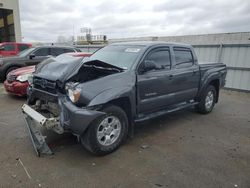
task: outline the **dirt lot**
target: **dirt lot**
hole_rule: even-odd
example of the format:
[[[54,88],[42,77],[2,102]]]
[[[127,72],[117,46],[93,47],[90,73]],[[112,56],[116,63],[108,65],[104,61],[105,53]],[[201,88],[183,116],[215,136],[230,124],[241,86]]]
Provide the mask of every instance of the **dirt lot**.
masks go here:
[[[175,113],[137,125],[134,139],[130,140],[114,153],[104,157],[94,157],[84,150],[74,137],[67,135],[57,137],[51,144],[56,155],[38,158],[33,150],[20,108],[26,100],[8,96],[4,91],[1,83],[0,86],[0,130],[1,146],[0,161],[1,165],[0,172],[0,187],[141,187],[208,187],[250,187],[250,94],[226,91],[222,91],[220,101],[210,115],[202,115],[195,113],[192,109]]]

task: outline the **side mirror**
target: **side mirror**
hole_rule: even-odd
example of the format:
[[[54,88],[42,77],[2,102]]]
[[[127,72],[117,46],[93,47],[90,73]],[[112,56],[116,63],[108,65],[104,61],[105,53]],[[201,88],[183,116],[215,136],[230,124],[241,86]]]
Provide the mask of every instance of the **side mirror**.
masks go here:
[[[30,54],[29,57],[29,59],[31,59],[35,58],[35,54]]]
[[[3,50],[4,50],[4,46],[0,46],[0,51]]]
[[[157,68],[157,67],[154,61],[150,60],[146,60],[144,61],[143,72],[151,71],[150,70],[158,69]]]

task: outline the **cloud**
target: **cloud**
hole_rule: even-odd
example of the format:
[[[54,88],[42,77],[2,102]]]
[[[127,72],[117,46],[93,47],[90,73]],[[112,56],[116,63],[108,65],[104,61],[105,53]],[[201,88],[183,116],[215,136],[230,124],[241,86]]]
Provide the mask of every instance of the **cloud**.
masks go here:
[[[197,34],[224,32],[249,31],[250,27],[249,23],[250,17],[250,2],[247,0],[217,0],[206,1],[198,0],[153,0],[136,0],[122,0],[118,1],[112,0],[94,0],[90,1],[84,0],[55,0],[51,1],[47,0],[32,0],[32,2],[25,0],[20,1],[20,8],[22,32],[25,41],[54,42],[60,34],[66,37],[73,35],[73,31],[78,36],[81,27],[91,27],[93,34],[104,34],[111,38],[146,36],[161,36],[174,35]]]

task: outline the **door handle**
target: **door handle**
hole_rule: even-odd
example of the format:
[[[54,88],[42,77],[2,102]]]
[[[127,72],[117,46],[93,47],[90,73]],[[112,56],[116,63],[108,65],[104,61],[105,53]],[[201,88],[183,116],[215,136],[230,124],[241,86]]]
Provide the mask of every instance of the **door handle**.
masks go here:
[[[193,74],[196,74],[198,72],[195,70],[193,70]]]

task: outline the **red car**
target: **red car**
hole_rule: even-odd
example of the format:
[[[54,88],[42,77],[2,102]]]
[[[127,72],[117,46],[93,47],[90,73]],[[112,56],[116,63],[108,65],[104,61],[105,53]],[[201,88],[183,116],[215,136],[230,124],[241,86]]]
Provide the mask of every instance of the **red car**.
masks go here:
[[[22,97],[22,96],[26,96],[27,88],[29,85],[28,81],[28,77],[35,71],[35,66],[26,66],[28,67],[23,67],[12,71],[7,75],[7,79],[4,82],[4,86],[7,93],[15,95]],[[63,58],[63,56],[68,55],[74,57],[88,57],[92,55],[92,53],[80,52],[76,52],[78,53],[70,53],[59,55],[58,58]]]
[[[5,43],[0,43],[0,57],[15,56],[21,52],[22,51],[26,49],[31,47],[33,45],[28,43],[23,43],[7,42],[3,42]]]

